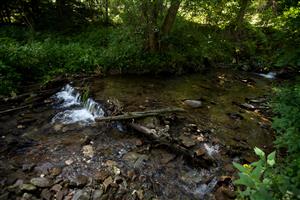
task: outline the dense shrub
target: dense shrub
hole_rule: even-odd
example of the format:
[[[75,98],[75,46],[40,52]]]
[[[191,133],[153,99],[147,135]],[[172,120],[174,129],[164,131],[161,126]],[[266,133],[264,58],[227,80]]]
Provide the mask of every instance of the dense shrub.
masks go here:
[[[295,85],[291,85],[285,88],[277,89],[277,95],[274,100],[273,104],[273,108],[276,115],[273,122],[273,128],[275,129],[277,134],[275,143],[278,152],[280,153],[277,160],[279,161],[274,168],[275,160],[270,166],[266,165],[257,165],[257,163],[265,163],[265,157],[263,152],[261,151],[257,153],[260,157],[259,161],[244,166],[234,163],[235,166],[239,169],[240,173],[239,172],[240,179],[234,183],[246,186],[239,194],[239,198],[244,199],[262,200],[277,199],[300,199],[300,134],[300,82],[298,81]],[[276,157],[272,156],[272,160]]]

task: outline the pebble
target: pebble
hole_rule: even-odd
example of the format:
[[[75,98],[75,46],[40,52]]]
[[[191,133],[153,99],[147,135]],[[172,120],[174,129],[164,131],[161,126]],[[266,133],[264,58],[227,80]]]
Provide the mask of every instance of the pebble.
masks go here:
[[[103,193],[103,191],[101,190],[95,190],[93,193],[92,200],[98,200],[102,197]]]
[[[96,172],[95,177],[96,180],[99,181],[103,182],[110,174],[108,171],[104,170],[99,170],[101,171]]]
[[[59,167],[55,167],[50,170],[52,176],[56,176],[60,174],[62,171],[63,170]]]
[[[32,178],[30,182],[34,185],[38,187],[44,188],[45,187],[50,187],[51,185],[50,181],[46,178],[42,177],[37,177],[39,178]]]
[[[88,182],[88,177],[83,175],[79,175],[77,176],[73,179],[71,180],[70,184],[71,186],[84,187]]]
[[[94,151],[92,145],[85,145],[84,147],[83,145],[82,151],[85,157],[90,157],[91,159],[94,155]]]
[[[90,199],[89,196],[90,196],[88,192],[87,191],[80,190],[76,191],[76,192],[73,197],[72,200],[89,200]]]
[[[47,189],[43,189],[41,193],[41,195],[42,199],[47,200],[51,200],[52,195],[50,191]]]
[[[29,184],[22,184],[21,186],[20,184],[20,189],[23,191],[33,191],[37,189],[35,185]]]
[[[63,187],[59,184],[54,185],[51,189],[51,191],[59,192],[62,188]]]
[[[198,108],[202,107],[202,102],[197,100],[184,100],[183,103],[188,106],[192,108]]]
[[[71,159],[69,159],[65,161],[66,166],[67,165],[71,165],[74,161]]]

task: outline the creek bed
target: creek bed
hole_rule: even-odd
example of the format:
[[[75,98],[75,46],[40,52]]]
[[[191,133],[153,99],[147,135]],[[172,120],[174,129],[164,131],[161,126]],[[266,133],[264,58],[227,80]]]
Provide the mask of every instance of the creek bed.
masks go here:
[[[147,110],[169,107],[182,107],[188,112],[180,114],[171,114],[153,121],[143,121],[150,126],[164,127],[168,125],[170,135],[187,146],[202,147],[197,153],[206,155],[207,159],[214,159],[216,163],[207,168],[195,165],[179,154],[138,134],[127,126],[126,122],[113,122],[93,123],[93,119],[87,123],[78,122],[65,124],[63,120],[53,120],[60,112],[64,112],[69,109],[58,107],[53,97],[48,99],[53,103],[17,111],[9,115],[0,116],[1,147],[0,152],[1,159],[0,164],[0,195],[12,199],[48,199],[176,199],[212,199],[221,194],[228,199],[233,198],[232,176],[235,172],[231,165],[232,161],[250,162],[256,159],[251,150],[257,146],[269,152],[272,147],[273,133],[270,127],[269,112],[266,100],[272,91],[271,87],[274,81],[252,74],[222,70],[199,74],[171,78],[161,77],[131,76],[122,77],[118,76],[99,78],[90,78],[85,81],[73,80],[72,85],[76,88],[89,88],[89,93],[95,103],[102,105],[106,115],[111,115],[117,112],[125,112]],[[186,99],[201,101],[201,108],[192,108],[184,104]],[[46,187],[41,187],[31,179],[41,177],[48,180],[51,184]],[[256,105],[253,110],[244,107],[251,103]],[[227,196],[218,190],[226,186]]]

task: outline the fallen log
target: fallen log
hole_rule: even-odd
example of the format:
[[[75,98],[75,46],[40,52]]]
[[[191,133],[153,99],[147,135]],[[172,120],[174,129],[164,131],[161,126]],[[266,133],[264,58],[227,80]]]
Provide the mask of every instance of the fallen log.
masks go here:
[[[167,113],[184,112],[185,112],[185,110],[181,108],[165,108],[163,109],[151,110],[147,111],[137,112],[128,112],[121,115],[113,116],[102,117],[96,118],[96,121],[100,122],[101,121],[108,121],[125,120],[139,118],[147,117],[151,116],[155,116]]]
[[[215,161],[207,157],[198,157],[193,149],[190,149],[180,144],[166,133],[158,133],[156,130],[148,128],[139,124],[134,123],[130,123],[129,126],[140,133],[141,133],[148,138],[157,143],[160,145],[166,146],[170,151],[178,154],[183,156],[190,163],[201,166],[201,167],[208,168],[214,165]]]

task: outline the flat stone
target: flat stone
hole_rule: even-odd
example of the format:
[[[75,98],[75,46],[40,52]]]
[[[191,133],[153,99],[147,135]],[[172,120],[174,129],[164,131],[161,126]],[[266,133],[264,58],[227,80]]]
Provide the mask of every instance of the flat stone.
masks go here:
[[[101,196],[102,198],[103,192],[102,190],[96,190],[93,192],[92,199],[93,200],[100,200]]]
[[[20,184],[20,189],[23,191],[33,191],[37,189],[38,188],[34,185],[30,184],[22,184],[21,186]]]
[[[51,189],[51,191],[59,192],[62,188],[63,187],[59,184],[54,185]]]
[[[72,199],[73,200],[89,200],[90,198],[89,199],[90,196],[88,192],[82,190],[78,190],[78,192],[77,190]]]
[[[129,152],[123,156],[123,159],[128,162],[133,162],[134,163],[141,155],[141,154],[134,152]]]
[[[195,140],[190,137],[182,135],[178,138],[182,141],[182,142],[184,146],[188,147],[188,148],[193,146],[197,144],[196,143]]]
[[[41,193],[41,195],[42,199],[47,200],[51,200],[52,195],[50,191],[47,189],[43,189]]]
[[[50,187],[51,185],[51,183],[47,178],[43,177],[37,177],[39,178],[35,178],[31,179],[31,180],[30,182],[34,185],[38,187],[44,188],[45,187]]]
[[[183,103],[184,104],[192,108],[198,108],[202,107],[202,102],[198,100],[184,100]]]
[[[161,163],[163,164],[167,164],[168,163],[175,158],[175,155],[174,154],[170,154],[170,153],[165,152],[161,154]]]
[[[106,191],[110,184],[111,185],[113,182],[113,180],[111,176],[107,178],[106,178],[103,183],[104,189],[104,191]]]
[[[22,167],[22,171],[25,171],[23,172],[28,171],[32,171],[32,170],[35,166],[35,165],[31,163],[32,164],[23,164]]]
[[[71,180],[70,185],[73,186],[80,187],[84,187],[88,182],[88,177],[83,175],[79,175],[77,176],[73,179]]]
[[[61,190],[57,192],[56,195],[56,200],[63,200],[64,196],[65,196],[66,192],[65,190]]]
[[[67,165],[71,165],[74,161],[71,159],[69,159],[65,161],[66,166]]]
[[[196,155],[196,156],[200,157],[198,156],[202,156],[207,152],[202,148],[200,148],[195,151]]]
[[[96,172],[95,176],[95,180],[103,182],[110,174],[107,170],[99,170],[101,171]]]
[[[7,192],[5,193],[0,195],[0,200],[8,200],[9,198],[9,193]]]
[[[62,169],[59,167],[55,167],[51,169],[50,172],[52,176],[58,176],[60,173],[61,175]]]
[[[83,145],[82,151],[85,157],[90,157],[91,159],[94,155],[94,151],[92,145],[85,145],[84,147]]]

